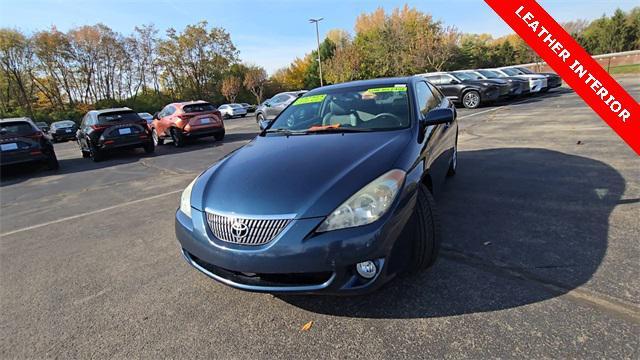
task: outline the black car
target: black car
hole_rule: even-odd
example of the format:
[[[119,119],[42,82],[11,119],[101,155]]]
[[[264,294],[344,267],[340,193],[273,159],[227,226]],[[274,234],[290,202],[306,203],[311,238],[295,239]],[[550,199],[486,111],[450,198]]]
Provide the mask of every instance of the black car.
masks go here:
[[[50,128],[48,124],[45,122],[36,122],[35,124],[44,134],[48,133]]]
[[[49,133],[54,143],[62,141],[75,140],[78,128],[75,122],[70,120],[64,120],[52,123],[50,128]]]
[[[420,74],[439,88],[450,100],[461,103],[465,108],[478,108],[482,103],[492,102],[509,95],[510,88],[509,84],[503,81],[491,80],[479,80],[475,78],[459,74],[447,73],[426,73],[428,74]]]
[[[525,75],[544,75],[547,79],[547,87],[542,89],[541,91],[544,92],[554,88],[562,86],[562,81],[561,77],[554,73],[538,73],[531,70],[525,67],[517,66],[515,67],[511,67],[515,70]]]
[[[0,166],[11,165],[20,163],[35,162],[41,162],[46,164],[47,168],[54,170],[59,168],[59,166],[52,142],[45,137],[42,131],[28,118],[11,118],[7,119],[0,119]]]
[[[109,109],[97,110],[90,111],[84,116],[79,130],[77,135],[77,139],[83,157],[87,158],[91,158],[95,161],[101,161],[106,153],[114,149],[133,148],[142,147],[146,153],[153,153],[155,148],[149,128],[146,121],[139,116],[136,112],[128,108],[113,108]]]
[[[458,74],[462,76],[472,77],[473,79],[480,80],[487,80],[498,81],[502,84],[509,84],[509,91],[508,96],[510,98],[530,93],[530,88],[529,81],[524,79],[511,77],[505,78],[500,78],[496,73],[490,77],[476,70],[461,70],[452,72],[454,74]]]
[[[317,88],[296,99],[268,124],[267,128],[249,143],[213,165],[190,183],[182,194],[175,224],[177,237],[185,260],[197,270],[214,279],[235,288],[259,292],[292,293],[357,294],[373,291],[399,274],[416,273],[429,267],[435,262],[441,240],[434,194],[442,191],[445,177],[456,173],[458,125],[454,105],[422,77],[404,77],[349,82]]]

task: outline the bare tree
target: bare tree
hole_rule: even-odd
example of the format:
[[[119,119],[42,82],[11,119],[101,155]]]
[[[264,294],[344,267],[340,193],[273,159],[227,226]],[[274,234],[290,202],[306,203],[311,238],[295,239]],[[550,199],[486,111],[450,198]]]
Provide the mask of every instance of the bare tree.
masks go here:
[[[234,76],[231,76],[226,78],[222,81],[221,90],[222,95],[231,103],[235,102],[235,100],[242,86],[242,82],[239,78]]]
[[[267,74],[263,67],[253,66],[248,69],[245,75],[243,83],[244,87],[252,93],[256,98],[256,103],[259,104],[262,102],[264,87],[267,81]]]

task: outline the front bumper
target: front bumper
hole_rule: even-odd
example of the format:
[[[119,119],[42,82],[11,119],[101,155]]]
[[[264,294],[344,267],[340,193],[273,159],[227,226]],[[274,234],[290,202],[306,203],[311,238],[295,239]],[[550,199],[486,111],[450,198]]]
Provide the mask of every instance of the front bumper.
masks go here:
[[[267,244],[256,246],[244,246],[221,241],[213,235],[202,211],[192,209],[192,219],[178,210],[176,214],[175,228],[185,261],[209,277],[232,287],[248,291],[276,293],[353,294],[367,293],[373,291],[395,276],[401,267],[393,257],[394,246],[413,211],[416,196],[406,196],[397,202],[396,207],[382,218],[369,225],[320,233],[313,231],[323,221],[323,217],[293,220],[277,237]],[[366,260],[373,260],[379,269],[373,279],[363,279],[355,272],[355,265]]]

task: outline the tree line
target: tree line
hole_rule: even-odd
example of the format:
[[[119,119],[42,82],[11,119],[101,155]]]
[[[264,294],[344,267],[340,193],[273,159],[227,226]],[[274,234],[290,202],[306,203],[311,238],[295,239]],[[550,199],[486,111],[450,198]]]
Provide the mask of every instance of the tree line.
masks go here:
[[[320,46],[324,78],[329,84],[353,80],[391,76],[403,76],[426,72],[503,66],[541,61],[536,53],[516,34],[495,38],[488,34],[466,34],[433,19],[431,15],[405,5],[388,13],[380,8],[371,13],[361,14],[355,21],[353,36],[343,30],[330,30]],[[640,49],[640,6],[627,12],[617,9],[611,17],[604,16],[593,21],[579,20],[562,25],[591,55]],[[311,88],[319,86],[317,66],[317,51],[314,50],[303,57],[295,59],[290,65],[277,71],[272,77],[289,88]]]
[[[0,28],[0,117],[27,116],[40,120],[79,119],[87,110],[112,106],[128,106],[138,111],[153,112],[172,101],[202,99],[218,104],[226,101],[257,103],[279,91],[315,88],[319,86],[317,49],[268,76],[264,68],[239,62],[239,52],[227,31],[203,21],[178,31],[170,27],[162,37],[153,25],[136,26],[131,34],[123,35],[102,24],[79,26],[63,33],[54,27],[28,35],[16,29]],[[320,47],[325,84],[377,77],[410,75],[424,72],[500,66],[538,61],[536,54],[515,34],[497,38],[487,34],[465,34],[436,20],[430,15],[405,5],[388,13],[381,8],[357,17],[353,33],[338,29],[330,30]],[[562,25],[592,54],[640,49],[640,6],[627,12],[618,10],[610,17],[604,16],[593,21],[577,20]]]
[[[41,120],[78,119],[89,109],[116,106],[128,106],[138,111],[154,112],[171,101],[203,99],[218,103],[238,100],[255,103],[262,101],[265,89],[270,86],[266,71],[261,66],[241,64],[238,58],[239,53],[226,30],[219,27],[211,27],[204,21],[187,27],[180,32],[170,28],[162,39],[154,25],[137,26],[132,34],[125,36],[102,24],[77,27],[63,33],[55,28],[27,35],[15,29],[0,28],[0,117],[27,116]]]

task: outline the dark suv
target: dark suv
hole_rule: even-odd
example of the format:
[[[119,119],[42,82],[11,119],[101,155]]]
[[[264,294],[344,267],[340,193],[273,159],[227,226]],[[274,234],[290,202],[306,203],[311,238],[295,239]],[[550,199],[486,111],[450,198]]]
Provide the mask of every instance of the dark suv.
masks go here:
[[[79,130],[77,135],[77,139],[83,157],[87,158],[91,158],[95,161],[99,161],[103,159],[104,155],[111,150],[115,149],[132,148],[142,147],[146,153],[153,153],[155,148],[147,122],[143,119],[135,112],[128,108],[112,108],[110,109],[96,110],[90,111],[84,116]]]
[[[54,143],[62,141],[75,140],[78,128],[75,122],[70,120],[61,120],[63,121],[53,122],[50,127],[49,133]]]
[[[53,145],[50,140],[46,138],[41,130],[28,118],[10,118],[6,119],[0,119],[0,166],[31,162],[42,162],[46,164],[49,169],[58,169],[59,165],[54,149]]]
[[[465,108],[477,108],[482,104],[488,102],[492,102],[509,95],[510,87],[507,83],[503,81],[499,82],[491,79],[483,80],[468,78],[460,74],[446,73],[429,73],[419,75],[424,77],[432,83],[442,91],[446,97],[455,102],[461,103]]]

